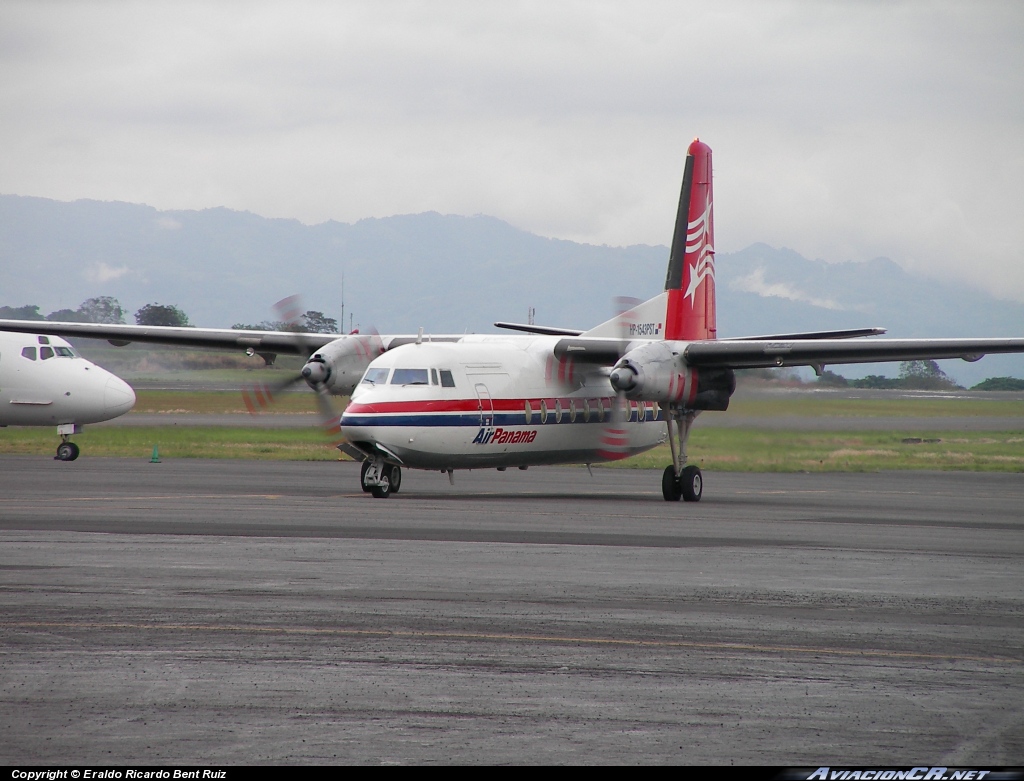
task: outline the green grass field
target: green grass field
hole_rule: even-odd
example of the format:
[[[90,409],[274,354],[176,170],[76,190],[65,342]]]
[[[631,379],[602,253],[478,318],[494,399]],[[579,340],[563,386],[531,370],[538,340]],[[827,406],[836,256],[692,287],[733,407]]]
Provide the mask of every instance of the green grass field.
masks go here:
[[[788,394],[776,398],[736,399],[728,414],[769,417],[793,415],[879,418],[877,431],[803,431],[745,428],[694,428],[689,447],[691,462],[716,471],[863,471],[914,469],[1024,472],[1024,402],[980,399],[841,399],[813,394]],[[195,427],[172,425],[176,414],[225,414],[246,412],[238,392],[144,391],[139,391],[135,413],[166,414],[168,425],[147,427],[92,426],[76,438],[85,455],[149,459],[157,446],[161,458],[226,458],[296,460],[338,460],[339,453],[320,431],[313,394],[304,392],[282,394],[272,409],[273,413],[310,414],[310,427],[297,429],[270,429],[251,427]],[[58,442],[55,431],[47,427],[0,429],[0,453],[50,454]],[[1010,431],[963,432],[943,430],[943,416],[1021,416],[1021,425]],[[666,445],[640,456],[610,465],[614,468],[661,468],[671,460]],[[935,418],[935,425],[921,431],[886,431],[886,419],[900,416]],[[342,410],[345,399],[334,399],[335,409]]]

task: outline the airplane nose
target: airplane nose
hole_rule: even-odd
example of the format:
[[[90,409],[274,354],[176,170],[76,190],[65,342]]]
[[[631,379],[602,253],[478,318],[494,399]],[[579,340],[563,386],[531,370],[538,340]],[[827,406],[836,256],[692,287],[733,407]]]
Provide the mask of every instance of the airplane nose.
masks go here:
[[[119,415],[126,413],[132,409],[136,401],[135,391],[125,382],[117,377],[111,376],[106,383],[104,391],[104,406],[107,412]]]

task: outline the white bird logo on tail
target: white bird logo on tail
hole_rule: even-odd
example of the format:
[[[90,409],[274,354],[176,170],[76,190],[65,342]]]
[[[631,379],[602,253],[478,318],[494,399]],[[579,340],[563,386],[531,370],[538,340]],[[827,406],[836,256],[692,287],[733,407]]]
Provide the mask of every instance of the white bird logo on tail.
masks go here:
[[[693,264],[689,269],[689,283],[683,298],[691,298],[691,307],[695,302],[695,293],[705,278],[709,277],[714,281],[714,255],[715,251],[710,240],[710,230],[712,203],[709,195],[705,208],[701,215],[689,223],[687,229],[685,253],[687,257],[694,256]]]

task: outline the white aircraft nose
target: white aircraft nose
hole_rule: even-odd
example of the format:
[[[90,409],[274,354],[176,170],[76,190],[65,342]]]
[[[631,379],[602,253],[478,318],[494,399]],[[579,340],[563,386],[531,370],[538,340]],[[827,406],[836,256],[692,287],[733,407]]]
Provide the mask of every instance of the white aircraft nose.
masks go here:
[[[123,380],[115,376],[111,376],[107,381],[104,391],[104,406],[106,411],[116,416],[126,413],[133,408],[136,401],[135,391]]]

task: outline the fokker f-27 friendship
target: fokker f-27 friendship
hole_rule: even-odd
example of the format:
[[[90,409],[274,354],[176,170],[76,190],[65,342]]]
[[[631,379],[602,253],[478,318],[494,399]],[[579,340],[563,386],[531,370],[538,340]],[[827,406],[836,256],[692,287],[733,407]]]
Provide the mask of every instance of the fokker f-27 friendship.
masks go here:
[[[419,336],[336,335],[58,323],[46,324],[0,321],[0,328],[97,338],[238,349],[261,353],[300,353],[309,357],[296,381],[305,380],[318,394],[328,415],[327,394],[351,395],[351,402],[333,425],[345,439],[338,447],[363,462],[360,487],[377,498],[399,491],[403,468],[438,470],[451,476],[458,469],[519,467],[564,463],[595,463],[629,457],[669,440],[673,462],[663,472],[662,489],[665,500],[699,501],[704,487],[700,468],[687,464],[687,441],[695,418],[704,410],[726,410],[735,387],[735,369],[823,365],[950,358],[974,361],[989,353],[1024,352],[1024,338],[874,339],[883,329],[872,328],[718,339],[716,324],[714,225],[711,148],[696,139],[688,149],[664,292],[587,331],[502,323],[495,324],[521,333],[503,335]]]

